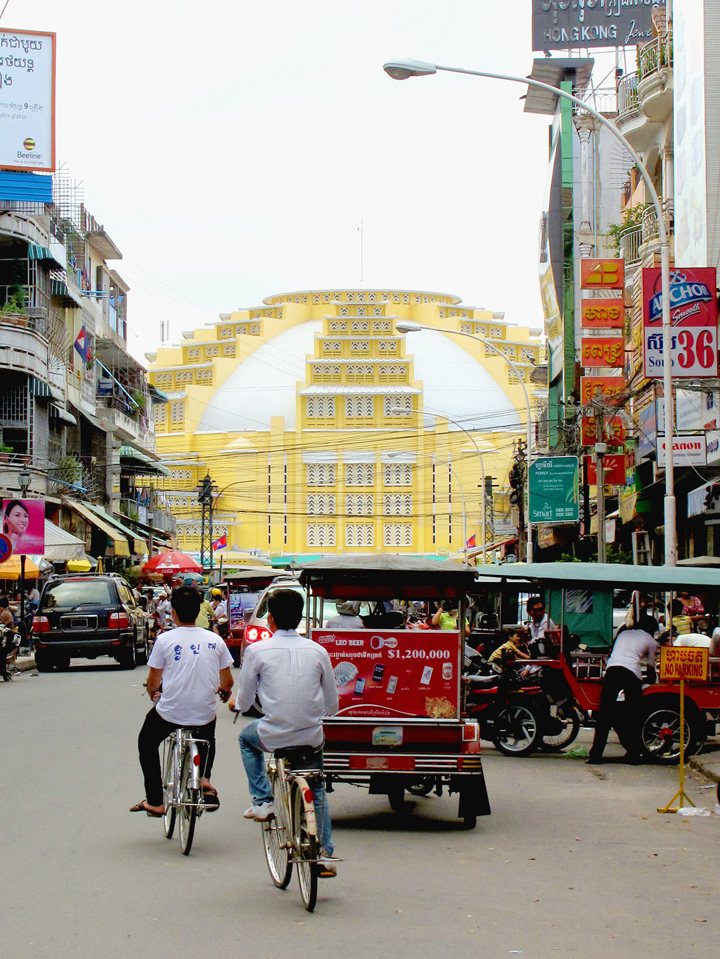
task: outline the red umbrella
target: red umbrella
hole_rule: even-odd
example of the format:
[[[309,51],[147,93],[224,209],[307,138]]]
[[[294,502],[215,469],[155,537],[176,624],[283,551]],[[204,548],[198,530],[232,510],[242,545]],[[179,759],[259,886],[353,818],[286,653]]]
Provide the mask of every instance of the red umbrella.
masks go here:
[[[186,553],[179,551],[167,551],[154,556],[145,563],[142,569],[143,573],[155,572],[166,575],[173,575],[185,572],[202,572],[202,565]]]

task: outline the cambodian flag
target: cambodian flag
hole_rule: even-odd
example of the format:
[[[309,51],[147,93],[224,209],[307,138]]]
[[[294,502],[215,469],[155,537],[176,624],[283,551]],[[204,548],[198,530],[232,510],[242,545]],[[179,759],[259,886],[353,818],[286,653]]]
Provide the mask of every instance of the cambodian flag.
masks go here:
[[[86,330],[84,325],[83,325],[75,341],[74,346],[75,350],[78,352],[84,363],[87,363],[89,352],[89,341]]]
[[[212,547],[213,551],[217,551],[227,547],[227,535],[225,534],[217,539],[212,543]]]
[[[476,545],[476,537],[474,533],[467,541],[466,544],[466,548],[474,548]]]

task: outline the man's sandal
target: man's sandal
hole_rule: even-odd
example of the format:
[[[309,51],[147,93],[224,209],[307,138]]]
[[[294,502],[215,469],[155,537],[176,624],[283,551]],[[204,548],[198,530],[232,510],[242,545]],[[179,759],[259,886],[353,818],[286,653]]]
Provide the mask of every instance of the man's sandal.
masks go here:
[[[149,809],[146,800],[141,801],[129,809],[130,812],[145,812],[148,817],[155,818],[161,818],[165,813],[159,813]]]
[[[211,812],[215,811],[219,808],[220,804],[219,798],[217,792],[213,787],[203,789],[203,797],[206,811]]]

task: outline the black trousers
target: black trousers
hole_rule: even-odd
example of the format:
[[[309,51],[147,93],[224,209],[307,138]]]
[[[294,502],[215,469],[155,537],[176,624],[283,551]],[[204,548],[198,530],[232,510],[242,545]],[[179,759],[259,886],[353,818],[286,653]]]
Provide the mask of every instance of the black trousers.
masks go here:
[[[159,754],[159,746],[175,729],[181,728],[182,724],[172,723],[162,718],[153,707],[147,714],[138,737],[138,752],[144,778],[146,802],[153,807],[163,805],[162,775]],[[209,723],[201,726],[190,727],[195,738],[209,741],[209,747],[204,764],[204,776],[210,777],[215,756],[215,736],[216,718]]]
[[[642,697],[642,682],[631,670],[621,666],[612,666],[607,669],[603,682],[600,705],[593,743],[590,752],[590,757],[601,757],[605,748],[610,730],[615,725],[621,742],[630,756],[640,753],[640,713]],[[626,703],[618,705],[617,698],[622,689]]]

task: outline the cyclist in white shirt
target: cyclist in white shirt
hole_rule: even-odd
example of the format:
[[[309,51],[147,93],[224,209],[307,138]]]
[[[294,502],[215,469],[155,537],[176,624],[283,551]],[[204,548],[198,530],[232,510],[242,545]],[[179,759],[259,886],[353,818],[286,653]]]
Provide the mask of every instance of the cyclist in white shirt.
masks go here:
[[[277,749],[304,746],[312,747],[316,755],[305,767],[322,769],[323,715],[336,713],[339,705],[336,683],[329,655],[321,645],[295,632],[302,616],[304,602],[301,593],[283,588],[273,593],[268,602],[267,627],[273,636],[249,646],[244,655],[236,701],[230,703],[231,710],[246,712],[258,696],[264,714],[263,718],[248,723],[239,736],[242,759],[248,779],[252,804],[244,814],[245,818],[265,821],[274,814],[273,800],[263,754]],[[331,833],[331,821],[324,788],[322,784],[315,790],[315,806],[321,842],[320,877],[336,876],[336,866],[330,861],[334,851]]]
[[[198,739],[208,740],[209,746],[202,782],[207,811],[216,810],[219,805],[217,793],[209,781],[215,755],[216,693],[227,703],[233,686],[231,668],[233,660],[224,641],[216,633],[194,626],[202,601],[199,593],[193,586],[174,589],[171,600],[173,621],[177,627],[160,635],[154,645],[148,661],[147,692],[156,703],[148,713],[138,738],[138,750],[145,783],[146,798],[131,808],[132,812],[145,812],[149,816],[160,817],[164,811],[161,773],[158,749],[161,742],[177,727],[190,727]]]

